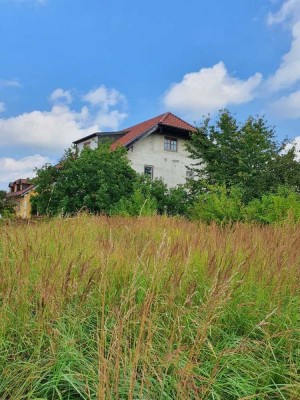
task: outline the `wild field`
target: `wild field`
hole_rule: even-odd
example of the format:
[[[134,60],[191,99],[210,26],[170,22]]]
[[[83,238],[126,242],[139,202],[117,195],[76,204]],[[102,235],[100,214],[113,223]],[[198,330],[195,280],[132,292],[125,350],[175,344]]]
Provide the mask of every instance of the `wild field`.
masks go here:
[[[0,399],[140,399],[158,400],[177,399],[300,399],[300,226],[265,226],[237,224],[225,227],[201,225],[178,219],[155,217],[145,219],[93,217],[84,215],[74,218],[0,226]]]

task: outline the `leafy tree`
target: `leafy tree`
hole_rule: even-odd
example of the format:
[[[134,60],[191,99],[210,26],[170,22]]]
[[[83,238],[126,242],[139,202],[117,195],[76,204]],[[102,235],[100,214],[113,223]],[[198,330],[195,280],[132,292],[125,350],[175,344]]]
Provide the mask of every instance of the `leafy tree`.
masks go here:
[[[276,192],[281,186],[288,187],[295,192],[300,193],[300,164],[297,160],[296,150],[294,146],[287,150],[289,151],[284,151],[277,154],[274,157],[269,163],[267,172],[265,176],[265,181],[264,186],[269,188],[270,191]]]
[[[37,185],[35,189],[36,195],[30,198],[32,207],[31,214],[43,214],[52,215],[58,212],[61,195],[59,191],[55,190],[55,186],[59,177],[60,170],[56,167],[49,164],[45,164],[42,168],[36,170],[37,177],[33,181],[35,185]]]
[[[13,201],[8,198],[7,199],[7,194],[5,191],[1,190],[0,191],[0,215],[5,218],[8,217],[10,217],[14,215],[14,205]]]
[[[192,194],[185,185],[180,185],[169,189],[168,193],[167,204],[167,213],[170,215],[186,215],[188,209],[191,205],[193,201],[193,197]]]
[[[282,151],[286,143],[278,144],[275,140],[275,134],[274,129],[269,127],[264,119],[260,117],[255,118],[251,116],[243,124],[239,124],[228,109],[220,112],[217,122],[213,124],[210,118],[206,118],[202,124],[191,136],[191,140],[187,145],[191,158],[195,160],[195,170],[198,179],[193,183],[193,189],[199,192],[206,190],[209,185],[223,186],[227,189],[234,187],[240,187],[243,192],[243,201],[247,202],[254,198],[258,198],[264,193],[281,185],[300,186],[300,168],[295,156],[295,152],[291,151],[286,154]]]
[[[60,163],[60,168],[52,167],[48,165],[38,170],[35,182],[37,186],[36,190],[37,194],[33,199],[33,204],[35,208],[39,213],[52,215],[60,213],[75,213],[82,209],[86,209],[91,212],[105,213],[109,213],[113,206],[123,197],[129,196],[133,190],[133,184],[136,177],[135,171],[130,167],[129,162],[126,156],[126,150],[120,147],[113,151],[110,150],[109,144],[104,144],[95,150],[85,149],[78,155],[74,154],[71,150],[68,150]]]

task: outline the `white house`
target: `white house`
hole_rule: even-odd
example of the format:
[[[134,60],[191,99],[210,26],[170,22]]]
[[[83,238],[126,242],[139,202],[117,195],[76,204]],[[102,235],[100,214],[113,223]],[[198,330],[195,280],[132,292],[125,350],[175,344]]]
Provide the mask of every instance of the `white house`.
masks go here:
[[[191,172],[189,169],[192,163],[185,148],[185,144],[189,137],[191,132],[196,128],[169,112],[163,114],[118,132],[97,132],[73,142],[80,151],[85,147],[95,149],[102,140],[108,138],[114,140],[111,146],[113,150],[118,146],[123,146],[127,148],[127,153],[133,169],[137,172],[146,174],[154,178],[162,178],[169,187],[173,187],[179,184],[185,183],[187,179],[192,177]]]

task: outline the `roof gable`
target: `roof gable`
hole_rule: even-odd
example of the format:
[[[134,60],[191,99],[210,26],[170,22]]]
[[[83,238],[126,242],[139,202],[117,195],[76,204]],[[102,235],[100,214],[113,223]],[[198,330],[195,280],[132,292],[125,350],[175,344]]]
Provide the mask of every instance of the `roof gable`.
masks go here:
[[[128,146],[134,141],[135,141],[150,131],[153,130],[159,126],[168,126],[184,130],[190,132],[195,130],[195,127],[184,121],[170,112],[168,112],[128,128],[124,130],[126,134],[114,142],[111,147],[114,149],[118,146]]]
[[[33,184],[28,187],[24,189],[20,190],[16,192],[7,193],[6,196],[6,197],[10,198],[11,197],[16,197],[25,195],[26,193],[32,190],[35,186],[35,184],[34,186]]]

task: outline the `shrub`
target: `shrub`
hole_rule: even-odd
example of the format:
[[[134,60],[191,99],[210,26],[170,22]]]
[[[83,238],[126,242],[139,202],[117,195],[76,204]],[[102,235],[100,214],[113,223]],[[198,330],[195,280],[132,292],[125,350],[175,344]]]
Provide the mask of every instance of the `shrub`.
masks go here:
[[[242,198],[243,193],[238,187],[234,187],[228,190],[223,186],[210,186],[207,192],[199,195],[192,206],[190,208],[187,215],[193,220],[199,220],[208,223],[214,221],[218,223],[223,223],[239,221],[242,219],[242,207],[243,209]]]
[[[124,197],[114,206],[110,215],[131,216],[151,216],[157,214],[157,203],[155,199],[150,196],[146,196],[142,193],[141,189],[135,189],[133,193],[130,197],[126,198]]]
[[[261,199],[252,200],[243,210],[243,218],[245,221],[254,222],[254,221],[268,224],[283,222],[290,222],[292,223],[300,221],[300,199],[299,195],[290,189],[281,187],[274,193],[268,193],[263,195]]]

